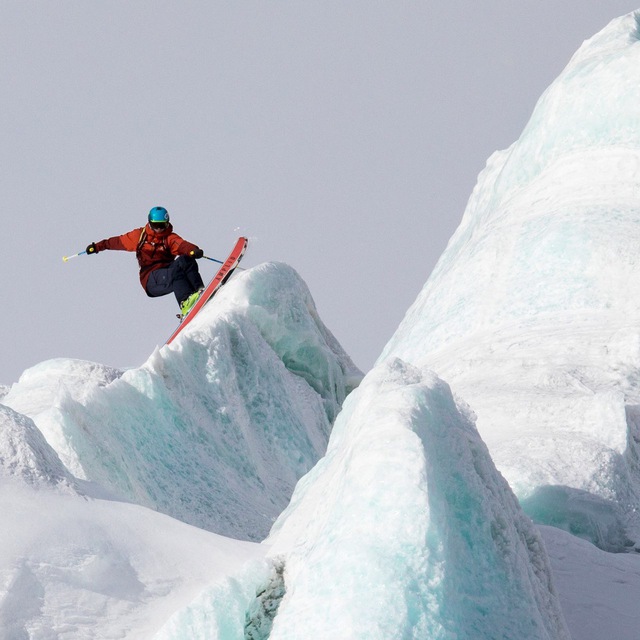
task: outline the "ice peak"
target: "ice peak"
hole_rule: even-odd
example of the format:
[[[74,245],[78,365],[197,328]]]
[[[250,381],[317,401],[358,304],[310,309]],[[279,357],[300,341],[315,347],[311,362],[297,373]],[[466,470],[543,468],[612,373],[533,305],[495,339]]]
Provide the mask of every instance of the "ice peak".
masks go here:
[[[505,480],[496,469],[465,408],[457,406],[448,385],[431,372],[392,359],[375,368],[347,400],[332,434],[326,457],[299,483],[290,506],[277,522],[270,537],[271,553],[285,559],[285,592],[269,638],[301,637],[295,634],[301,618],[317,637],[381,638],[400,637],[434,637],[495,638],[497,628],[503,638],[569,639],[554,589],[544,545],[530,520],[524,515]]]
[[[191,524],[237,538],[261,540],[288,500],[296,482],[324,452],[332,421],[361,374],[319,318],[307,286],[292,268],[282,264],[266,264],[246,271],[232,279],[171,345],[156,349],[144,365],[124,373],[81,361],[55,359],[28,370],[6,396],[5,403],[31,416],[75,477],[93,482],[117,496],[161,511]]]
[[[640,298],[638,294],[640,229],[640,44],[638,40],[638,12],[617,19],[583,45],[564,70],[540,98],[522,135],[507,151],[494,153],[479,178],[461,223],[426,284],[379,360],[394,356],[433,368],[469,403],[478,416],[478,427],[495,461],[531,514],[545,522],[551,502],[561,510],[554,522],[607,548],[619,546],[640,538],[640,529],[630,507],[640,496],[640,475],[633,461],[638,454],[629,408],[640,403]],[[609,525],[599,529],[597,513],[604,514]],[[560,490],[549,495],[552,485]]]

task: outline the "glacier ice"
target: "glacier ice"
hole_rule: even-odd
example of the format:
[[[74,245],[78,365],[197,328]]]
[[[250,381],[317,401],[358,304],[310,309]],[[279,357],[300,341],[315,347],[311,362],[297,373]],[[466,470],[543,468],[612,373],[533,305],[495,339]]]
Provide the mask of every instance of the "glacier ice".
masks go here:
[[[264,601],[271,597],[279,598],[282,587],[281,564],[260,559],[246,564],[233,575],[218,581],[202,591],[189,605],[177,611],[152,638],[156,640],[182,640],[186,638],[205,638],[215,640],[268,640],[271,630],[272,617],[267,610],[272,606]],[[277,603],[272,610],[277,611]]]
[[[270,556],[284,560],[285,592],[269,638],[275,640],[304,638],[305,629],[314,629],[314,637],[383,640],[398,638],[506,638],[569,638],[551,578],[547,555],[537,530],[521,510],[513,493],[497,470],[465,409],[456,405],[448,386],[431,373],[391,359],[368,374],[359,388],[347,400],[333,430],[326,456],[298,484],[290,505],[277,521],[267,542]]]
[[[52,360],[24,373],[4,399],[5,404],[30,415],[76,477],[94,482],[122,498],[156,509],[192,524],[236,538],[259,540],[265,537],[274,519],[286,505],[296,482],[324,452],[331,422],[347,394],[362,376],[318,316],[307,286],[289,266],[272,263],[241,273],[222,289],[214,304],[208,305],[173,344],[156,350],[144,366],[123,373],[80,361]]]
[[[477,425],[495,461],[527,509],[538,521],[563,527],[608,549],[621,549],[640,539],[637,429],[629,418],[629,409],[640,403],[640,258],[640,63],[637,14],[617,19],[583,45],[539,101],[519,140],[505,151],[494,153],[480,177],[460,224],[432,274],[379,359],[398,357],[418,365],[432,367],[477,413]]]

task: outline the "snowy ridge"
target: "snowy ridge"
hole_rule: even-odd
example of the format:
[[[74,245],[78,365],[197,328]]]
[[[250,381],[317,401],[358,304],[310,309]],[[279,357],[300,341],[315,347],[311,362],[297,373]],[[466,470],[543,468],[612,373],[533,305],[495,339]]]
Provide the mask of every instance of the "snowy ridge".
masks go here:
[[[326,456],[299,484],[288,508],[278,520],[267,543],[271,545],[270,555],[284,559],[286,591],[268,638],[277,640],[304,638],[304,629],[313,628],[315,637],[384,640],[391,638],[487,638],[569,638],[551,579],[550,566],[540,537],[491,461],[488,451],[463,408],[456,406],[447,385],[430,372],[417,369],[393,359],[369,373],[358,390],[348,398],[334,428]]]
[[[66,469],[53,449],[46,441],[31,419],[0,404],[0,473],[5,479],[9,477],[19,479],[35,486],[64,484],[70,487],[73,485],[73,479]]]
[[[105,387],[122,375],[122,371],[100,364],[75,359],[57,358],[38,364],[23,372],[18,382],[8,388],[3,403],[19,412],[32,417],[38,416],[72,394],[74,399],[79,402],[85,401],[95,389]]]
[[[266,263],[253,268],[250,276],[245,272],[234,277],[233,287],[225,287],[216,299],[220,315],[225,310],[241,314],[251,321],[288,370],[303,378],[323,399],[328,418],[333,421],[345,398],[360,382],[363,375],[320,318],[307,285],[290,266],[279,263]],[[203,314],[195,322],[206,323],[209,316]]]
[[[527,510],[539,522],[558,525],[607,549],[625,548],[640,540],[640,525],[636,506],[640,497],[637,430],[628,417],[630,408],[640,403],[640,253],[640,123],[637,106],[640,100],[640,44],[635,13],[615,20],[583,45],[557,80],[544,92],[519,140],[507,150],[493,154],[479,178],[460,225],[428,281],[380,358],[398,357],[420,366],[431,366],[476,412],[478,428],[494,459]]]
[[[331,420],[360,374],[319,319],[307,287],[289,266],[270,264],[243,273],[230,282],[171,346],[157,350],[143,367],[122,374],[77,361],[51,361],[25,373],[4,400],[8,405],[30,411],[45,436],[56,446],[65,465],[79,478],[92,481],[122,498],[159,510],[192,524],[233,537],[259,540],[267,534],[273,520],[286,505],[296,481],[324,453]],[[48,374],[56,391],[50,391],[46,381]],[[86,372],[93,366],[97,375]],[[34,386],[41,390],[39,395],[33,393]]]

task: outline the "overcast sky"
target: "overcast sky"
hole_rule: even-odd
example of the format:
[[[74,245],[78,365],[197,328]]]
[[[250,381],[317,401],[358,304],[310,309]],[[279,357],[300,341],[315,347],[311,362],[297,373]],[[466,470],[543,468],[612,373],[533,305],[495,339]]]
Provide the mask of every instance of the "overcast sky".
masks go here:
[[[108,252],[63,263],[61,257],[83,250],[87,244],[141,226],[151,206],[166,206],[178,233],[213,257],[224,258],[239,234],[252,238],[244,266],[279,260],[292,265],[308,284],[324,321],[363,371],[370,367],[416,297],[461,218],[477,176],[492,151],[508,147],[520,135],[538,98],[581,44],[611,20],[640,6],[623,0],[347,1],[171,1],[1,0],[0,11],[1,162],[0,212],[3,232],[0,384],[15,383],[23,370],[52,357],[73,357],[120,367],[139,366],[176,326],[174,298],[149,299],[140,288],[134,254]],[[205,281],[216,271],[212,263],[200,264]]]

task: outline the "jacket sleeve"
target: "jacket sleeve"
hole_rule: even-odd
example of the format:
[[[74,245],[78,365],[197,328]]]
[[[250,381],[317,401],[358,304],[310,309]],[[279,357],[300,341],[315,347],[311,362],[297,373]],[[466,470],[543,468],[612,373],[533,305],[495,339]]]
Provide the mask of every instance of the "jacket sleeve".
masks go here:
[[[109,238],[96,243],[96,252],[107,250],[113,250],[136,251],[144,228],[139,228],[122,235]]]
[[[177,234],[173,233],[167,238],[167,244],[172,254],[176,256],[184,255],[188,255],[192,252],[200,248],[196,245],[186,241]]]

